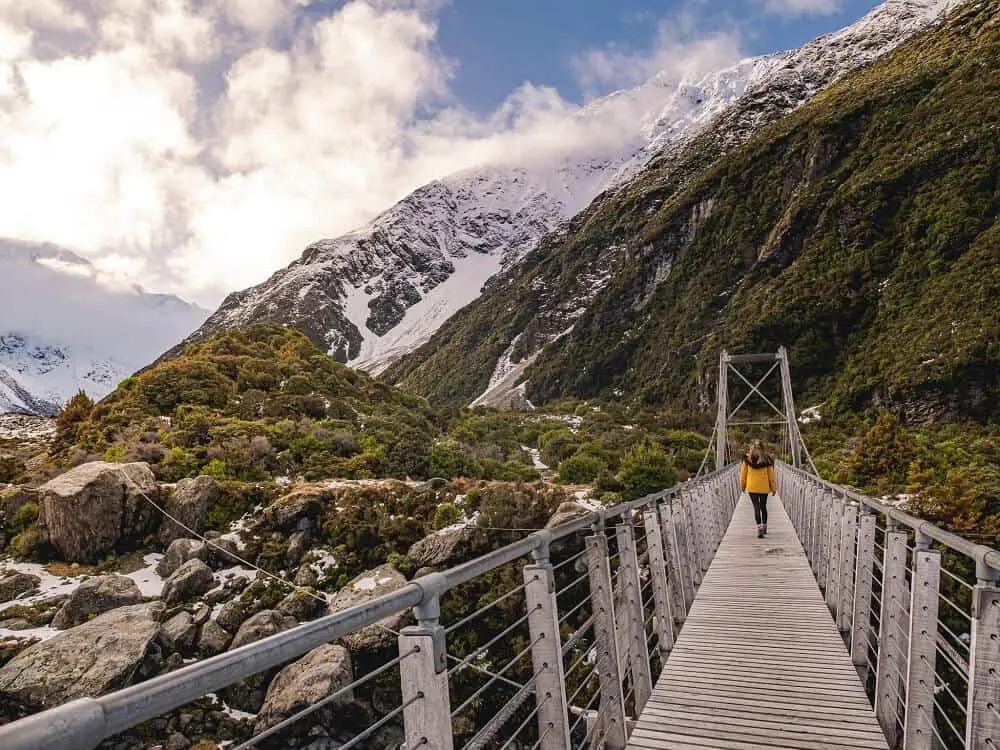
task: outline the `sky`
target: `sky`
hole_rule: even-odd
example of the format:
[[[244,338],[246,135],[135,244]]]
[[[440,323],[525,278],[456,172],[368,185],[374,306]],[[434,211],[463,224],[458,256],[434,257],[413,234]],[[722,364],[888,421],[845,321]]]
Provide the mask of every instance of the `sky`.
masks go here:
[[[85,257],[108,276],[128,275],[153,291],[174,293],[211,309],[229,292],[258,283],[293,259],[312,241],[345,233],[369,220],[416,187],[454,171],[500,160],[513,143],[555,144],[567,117],[593,98],[640,83],[662,70],[679,81],[730,65],[745,56],[788,49],[851,22],[875,6],[865,0],[320,0],[0,0],[0,239],[52,243]]]

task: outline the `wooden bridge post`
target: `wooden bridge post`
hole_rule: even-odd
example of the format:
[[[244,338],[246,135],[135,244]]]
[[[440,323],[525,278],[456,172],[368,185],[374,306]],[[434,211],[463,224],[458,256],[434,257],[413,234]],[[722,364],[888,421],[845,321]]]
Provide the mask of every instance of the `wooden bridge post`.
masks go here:
[[[941,559],[941,553],[929,548],[930,538],[918,533],[914,555],[914,567],[910,608],[906,688],[906,704],[903,746],[908,750],[931,750],[934,743],[934,705],[936,646],[938,631],[939,592]]]
[[[827,493],[821,488],[817,488],[818,523],[817,528],[819,532],[817,547],[817,555],[814,568],[819,587],[825,593],[827,586],[827,575],[829,560],[830,514],[830,505]]]
[[[539,750],[570,750],[570,735],[567,708],[567,701],[553,568],[548,558],[548,544],[535,552],[536,564],[524,566],[525,595],[528,618],[529,632],[532,642],[531,651],[540,742]]]
[[[843,517],[842,500],[828,490],[827,495],[829,499],[829,532],[828,553],[826,565],[826,586],[825,595],[827,606],[836,622],[836,609],[839,598],[839,588],[841,580],[840,571],[841,542]]]
[[[807,521],[808,529],[808,543],[807,552],[808,560],[815,575],[817,571],[817,559],[819,551],[819,541],[820,535],[819,531],[820,509],[819,497],[812,480],[808,480],[805,488],[806,496],[808,517]]]
[[[446,648],[444,628],[439,623],[439,605],[436,595],[429,604],[415,609],[418,625],[403,628],[398,638],[399,655],[408,655],[400,663],[400,673],[405,740],[408,747],[425,746],[453,750],[453,739],[448,677],[445,659]]]
[[[867,678],[869,641],[871,630],[871,607],[875,541],[876,516],[862,511],[859,518],[857,549],[855,563],[853,611],[851,621],[851,652],[852,660],[864,684]]]
[[[587,561],[597,649],[597,668],[600,686],[599,721],[606,731],[605,743],[610,750],[624,750],[627,740],[617,635],[607,538],[602,530],[586,538]]]
[[[898,737],[898,723],[900,708],[900,682],[905,679],[906,670],[900,668],[906,652],[903,637],[905,622],[903,609],[906,598],[906,576],[907,537],[906,533],[895,529],[890,525],[885,535],[881,600],[882,604],[879,620],[879,645],[876,682],[875,712],[891,747],[895,745]]]
[[[845,494],[843,502],[843,517],[840,541],[840,578],[839,593],[836,605],[836,619],[839,632],[846,632],[850,630],[851,626],[854,598],[855,568],[855,553],[858,522],[858,505],[848,501]]]
[[[628,644],[627,658],[634,694],[636,717],[640,714],[652,692],[652,685],[645,627],[645,618],[638,567],[638,558],[633,526],[631,522],[616,525],[616,533],[619,552],[621,562],[618,573],[621,580],[622,598],[624,609],[624,642]]]
[[[697,535],[690,507],[689,498],[684,492],[679,491],[676,498],[675,512],[679,520],[678,529],[680,533],[680,542],[682,546],[684,559],[687,566],[694,591],[696,591],[702,581],[697,549]]]
[[[671,594],[667,579],[667,569],[664,557],[664,547],[658,513],[655,505],[642,514],[647,538],[648,562],[652,582],[656,628],[658,635],[658,645],[661,656],[661,663],[665,663],[667,656],[672,648],[675,640],[671,598]]]
[[[662,527],[662,532],[661,536],[664,548],[664,554],[668,568],[668,577],[667,581],[673,601],[672,611],[675,622],[679,624],[684,622],[688,608],[694,597],[693,584],[688,577],[688,570],[683,560],[681,546],[678,541],[679,535],[671,502],[661,504],[659,511]]]
[[[1000,748],[1000,572],[979,563],[976,568],[978,581],[973,591],[973,602],[967,707],[966,748]]]

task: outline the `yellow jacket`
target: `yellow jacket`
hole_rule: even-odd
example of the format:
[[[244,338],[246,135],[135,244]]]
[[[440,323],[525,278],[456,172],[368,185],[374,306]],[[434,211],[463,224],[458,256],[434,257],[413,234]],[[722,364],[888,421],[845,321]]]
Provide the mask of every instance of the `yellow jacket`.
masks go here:
[[[761,463],[752,462],[750,458],[745,456],[742,463],[740,481],[741,487],[745,492],[767,494],[777,492],[777,486],[773,463],[766,459]]]

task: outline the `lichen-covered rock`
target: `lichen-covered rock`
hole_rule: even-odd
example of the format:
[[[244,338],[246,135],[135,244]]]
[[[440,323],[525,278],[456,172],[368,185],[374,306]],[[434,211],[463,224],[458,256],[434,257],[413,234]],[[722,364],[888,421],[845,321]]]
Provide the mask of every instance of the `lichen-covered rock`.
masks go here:
[[[52,545],[63,559],[71,562],[94,563],[124,541],[140,539],[152,530],[159,519],[159,514],[143,495],[154,501],[160,500],[158,486],[148,465],[144,463],[115,464],[102,462],[91,462],[74,468],[43,485],[39,490],[42,501],[41,517]]]
[[[160,629],[159,620],[164,610],[162,603],[154,602],[125,607],[100,615],[93,620],[70,629],[25,650],[0,669],[0,696],[17,702],[33,710],[48,708],[81,697],[94,697],[129,684]]]
[[[269,686],[263,706],[256,720],[255,733],[259,733],[277,724],[297,712],[316,703],[349,684],[353,678],[350,654],[344,647],[336,645],[323,645],[281,670]],[[340,707],[353,702],[353,691],[347,691],[311,717],[312,724],[330,724],[331,715]]]
[[[284,529],[288,531],[296,531],[298,522],[303,519],[318,516],[329,502],[331,497],[330,490],[321,487],[311,486],[305,486],[296,489],[289,493],[277,499],[263,510],[255,526],[270,529]]]
[[[310,587],[315,587],[318,582],[318,576],[313,568],[308,564],[304,564],[299,567],[295,577],[294,582],[297,586]]]
[[[328,608],[324,597],[314,590],[302,588],[292,592],[281,601],[276,607],[277,611],[294,618],[300,622],[306,621],[324,614]]]
[[[69,598],[56,614],[52,622],[52,628],[66,629],[87,621],[92,616],[106,612],[125,606],[141,603],[143,599],[142,593],[134,580],[125,576],[117,575],[103,575],[86,580],[71,594]]]
[[[163,578],[168,578],[182,565],[189,560],[198,559],[207,562],[209,558],[209,549],[205,543],[199,540],[187,538],[180,538],[171,542],[164,556],[157,565],[156,573]]]
[[[220,537],[212,539],[209,548],[209,564],[215,569],[231,567],[238,564],[240,556],[238,546],[234,540]]]
[[[12,600],[24,593],[33,589],[38,586],[41,579],[37,576],[12,569],[0,569],[0,602],[7,602]]]
[[[210,620],[202,626],[201,631],[198,637],[196,649],[199,657],[204,658],[210,657],[226,651],[232,640],[232,636],[215,621]]]
[[[253,713],[257,713],[263,706],[267,685],[278,670],[268,670],[226,688],[220,692],[220,696],[232,708]],[[229,647],[232,650],[293,627],[297,624],[294,619],[273,610],[264,610],[251,617],[243,623]]]
[[[418,566],[440,566],[466,556],[475,530],[472,524],[442,529],[433,533],[416,542],[409,549],[406,556]]]
[[[216,619],[219,625],[232,635],[236,634],[240,627],[247,618],[248,614],[244,605],[240,600],[235,599],[226,603],[221,609]]]
[[[545,527],[547,529],[560,525],[590,513],[588,509],[576,502],[572,501],[567,501],[560,504],[555,512],[548,521]]]
[[[197,626],[194,624],[192,614],[186,611],[181,611],[163,623],[158,638],[159,642],[167,651],[179,653],[183,656],[193,655]]]
[[[218,482],[210,476],[202,475],[197,477],[181,479],[173,488],[166,500],[165,507],[168,513],[190,529],[200,533],[203,529],[205,520],[210,508],[218,503],[222,497],[223,491]],[[190,532],[167,518],[164,522],[161,534],[166,541],[188,536]]]
[[[169,605],[176,604],[195,599],[209,590],[214,584],[214,578],[212,570],[202,561],[198,559],[192,559],[182,564],[165,582],[162,591],[162,600]]]
[[[361,574],[354,579],[336,594],[330,604],[330,612],[337,612],[366,602],[372,599],[399,589],[407,584],[405,577],[392,565],[382,565],[375,569]],[[397,640],[392,631],[397,631],[409,621],[409,610],[389,616],[373,625],[347,636],[345,640],[352,651],[357,651],[391,647]]]

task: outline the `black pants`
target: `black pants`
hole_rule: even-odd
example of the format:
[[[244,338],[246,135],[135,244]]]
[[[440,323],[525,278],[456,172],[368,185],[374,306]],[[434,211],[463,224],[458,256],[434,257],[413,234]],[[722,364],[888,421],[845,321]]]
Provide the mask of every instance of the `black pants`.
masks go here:
[[[766,524],[768,519],[767,508],[767,503],[768,493],[749,493],[754,509],[755,518],[757,524]]]

